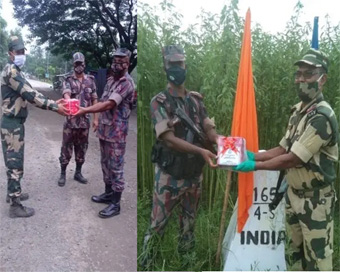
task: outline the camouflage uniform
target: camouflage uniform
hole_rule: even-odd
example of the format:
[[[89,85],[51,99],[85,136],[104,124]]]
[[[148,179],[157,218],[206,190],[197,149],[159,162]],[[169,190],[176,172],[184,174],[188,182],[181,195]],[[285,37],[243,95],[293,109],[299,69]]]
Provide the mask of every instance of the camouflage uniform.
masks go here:
[[[7,169],[8,187],[8,195],[11,197],[19,197],[21,194],[21,186],[20,182],[23,176],[24,166],[24,123],[28,115],[27,102],[29,102],[37,107],[47,110],[58,111],[58,105],[52,100],[50,100],[38,92],[34,90],[25,78],[20,69],[11,61],[4,67],[1,76],[2,115],[1,124],[1,141],[5,164]]]
[[[155,179],[153,199],[153,206],[151,216],[151,225],[146,235],[145,240],[147,241],[154,232],[162,235],[173,210],[179,204],[181,208],[180,221],[180,233],[179,250],[185,250],[194,247],[194,224],[201,192],[202,172],[199,176],[188,179],[183,179],[177,180],[169,174],[163,172],[156,164],[155,171]],[[196,104],[197,111],[194,115],[193,121],[197,127],[206,132],[215,127],[214,124],[208,117],[200,94],[196,92],[188,92],[185,98],[178,96],[176,92],[169,88],[168,91],[178,106],[184,109],[189,117],[190,100]],[[162,92],[153,98],[151,102],[151,116],[155,129],[157,140],[161,134],[170,130],[175,131],[174,128],[169,128],[168,123],[171,118],[167,109],[169,109],[171,106]],[[185,140],[185,134],[179,135],[175,136]]]
[[[333,186],[336,176],[334,165],[338,158],[338,150],[337,137],[332,137],[337,133],[338,129],[336,118],[332,109],[320,93],[309,103],[302,108],[302,101],[293,107],[293,112],[290,118],[285,136],[281,140],[280,145],[287,150],[289,149],[302,160],[303,164],[287,170],[286,177],[289,186],[286,196],[286,212],[287,230],[289,239],[286,252],[287,265],[293,270],[332,270],[333,236],[333,224],[334,206],[336,198]],[[313,59],[311,63],[300,61],[309,64],[314,64]]]
[[[67,116],[63,128],[63,140],[61,150],[61,154],[59,159],[62,166],[67,166],[72,156],[73,147],[74,145],[75,157],[76,164],[83,164],[85,160],[85,156],[88,146],[88,139],[90,124],[90,115],[88,114],[82,116]],[[96,87],[94,77],[90,75],[85,75],[82,81],[79,80],[74,73],[66,78],[63,84],[63,94],[69,94],[72,99],[79,99],[81,108],[91,106],[93,101],[97,99]]]
[[[97,137],[100,139],[101,157],[101,162],[104,181],[106,185],[111,186],[115,192],[123,192],[125,183],[123,174],[124,158],[126,143],[126,137],[128,133],[128,122],[134,100],[134,95],[135,86],[133,80],[127,72],[125,75],[118,80],[114,80],[114,77],[109,77],[102,96],[100,102],[111,100],[115,101],[117,106],[113,109],[105,111],[100,113],[97,133]]]
[[[151,101],[150,108],[152,120],[157,140],[152,152],[153,162],[156,162],[155,169],[155,178],[150,226],[146,232],[144,239],[143,252],[139,263],[144,267],[148,268],[157,252],[157,241],[163,234],[166,226],[175,207],[179,205],[181,209],[179,218],[180,224],[180,233],[178,247],[179,252],[183,253],[193,248],[195,243],[194,234],[194,225],[201,193],[202,173],[202,167],[205,162],[201,156],[197,155],[182,153],[179,155],[172,150],[166,147],[159,136],[171,130],[176,137],[189,142],[195,145],[201,145],[193,138],[188,139],[187,135],[190,130],[181,123],[175,126],[171,125],[176,108],[181,108],[192,121],[197,128],[206,133],[215,127],[213,122],[208,118],[201,94],[195,92],[185,91],[185,98],[178,94],[169,84],[167,90],[156,95]],[[175,45],[170,45],[162,49],[164,63],[166,70],[169,63],[169,69],[176,68],[175,64],[170,65],[171,62],[180,63],[185,61],[185,57],[183,49],[179,46]],[[167,80],[177,86],[182,85],[186,79],[183,75],[174,76],[169,74],[167,69]],[[199,164],[201,167],[190,167],[190,165],[181,165],[187,163],[190,156],[193,161],[192,165]],[[184,155],[185,160],[174,162]],[[169,169],[183,169],[178,172]],[[167,163],[168,160],[170,168],[164,167]]]

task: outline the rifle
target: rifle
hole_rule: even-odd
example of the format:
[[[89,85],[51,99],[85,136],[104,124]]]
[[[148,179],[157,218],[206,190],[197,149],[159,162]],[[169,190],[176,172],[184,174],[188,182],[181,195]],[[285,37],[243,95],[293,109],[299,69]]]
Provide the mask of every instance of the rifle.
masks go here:
[[[168,127],[172,127],[178,123],[181,122],[185,127],[189,129],[188,133],[186,137],[186,141],[192,143],[193,141],[194,136],[196,136],[198,140],[202,145],[204,148],[210,150],[212,153],[217,154],[216,150],[213,145],[208,139],[206,135],[200,130],[188,116],[182,108],[176,108],[174,115],[174,118],[168,122]]]

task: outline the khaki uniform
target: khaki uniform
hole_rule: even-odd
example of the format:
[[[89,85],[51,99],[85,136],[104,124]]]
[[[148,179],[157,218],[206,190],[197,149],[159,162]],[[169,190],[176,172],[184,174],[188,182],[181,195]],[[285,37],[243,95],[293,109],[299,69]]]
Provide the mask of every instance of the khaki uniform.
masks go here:
[[[292,152],[302,160],[303,164],[287,170],[286,177],[289,186],[286,196],[286,213],[287,229],[289,240],[287,244],[286,257],[288,267],[292,270],[332,270],[333,236],[333,232],[334,228],[333,223],[334,207],[336,199],[335,192],[333,186],[336,176],[334,165],[338,158],[338,145],[334,140],[334,133],[338,133],[338,128],[334,112],[327,102],[324,101],[321,93],[319,96],[303,108],[301,102],[293,107],[293,112],[290,118],[287,130],[285,135],[280,142],[280,146]],[[322,108],[326,112],[326,116],[318,110]],[[331,123],[331,119],[336,126],[332,128]]]

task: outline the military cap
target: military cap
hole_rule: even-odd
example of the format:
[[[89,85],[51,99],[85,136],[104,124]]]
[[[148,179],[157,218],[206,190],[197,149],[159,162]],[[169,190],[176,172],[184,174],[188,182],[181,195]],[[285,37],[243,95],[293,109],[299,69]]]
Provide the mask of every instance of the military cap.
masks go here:
[[[178,61],[185,61],[185,56],[184,51],[182,47],[178,45],[169,45],[163,47],[162,50],[163,57],[165,61],[175,62]]]
[[[79,52],[77,52],[73,54],[73,63],[78,62],[85,62],[85,58],[83,54]]]
[[[114,51],[114,56],[127,57],[129,57],[129,59],[131,55],[131,51],[126,48],[117,48],[115,52]]]
[[[322,52],[318,50],[312,48],[308,50],[301,60],[298,61],[294,63],[294,65],[298,65],[302,63],[303,63],[316,67],[323,67],[328,73],[328,66],[329,62],[328,58],[325,53]]]
[[[27,50],[25,49],[27,48],[25,48],[23,40],[19,37],[15,36],[11,36],[10,39],[9,44],[8,42],[8,47],[9,51],[13,51],[13,50],[15,51],[23,49]]]

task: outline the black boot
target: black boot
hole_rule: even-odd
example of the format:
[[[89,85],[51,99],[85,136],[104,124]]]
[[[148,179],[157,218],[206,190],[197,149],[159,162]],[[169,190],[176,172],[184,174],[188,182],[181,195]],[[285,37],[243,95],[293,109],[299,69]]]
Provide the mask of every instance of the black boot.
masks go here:
[[[66,171],[67,165],[61,165],[61,172],[60,177],[58,181],[58,185],[61,187],[63,187],[65,185],[66,181]]]
[[[104,203],[108,204],[111,203],[112,198],[114,193],[112,189],[111,185],[109,185],[105,184],[105,192],[103,194],[96,196],[92,196],[91,199],[93,202],[100,203]]]
[[[86,184],[88,181],[81,173],[82,164],[78,164],[77,162],[76,167],[76,171],[74,177],[75,180],[83,184]]]
[[[33,208],[26,207],[22,205],[20,201],[20,197],[13,197],[9,200],[11,200],[11,203],[9,211],[9,217],[11,218],[24,217],[28,217],[33,216],[35,212]]]
[[[24,201],[28,199],[29,199],[29,194],[27,193],[21,193],[20,198],[19,196],[20,200],[20,201]],[[9,203],[10,203],[10,197],[8,194],[6,197],[6,202]]]
[[[99,212],[99,217],[103,218],[107,218],[115,216],[120,214],[120,201],[122,192],[116,192],[114,191],[112,199],[110,204],[104,209]]]

